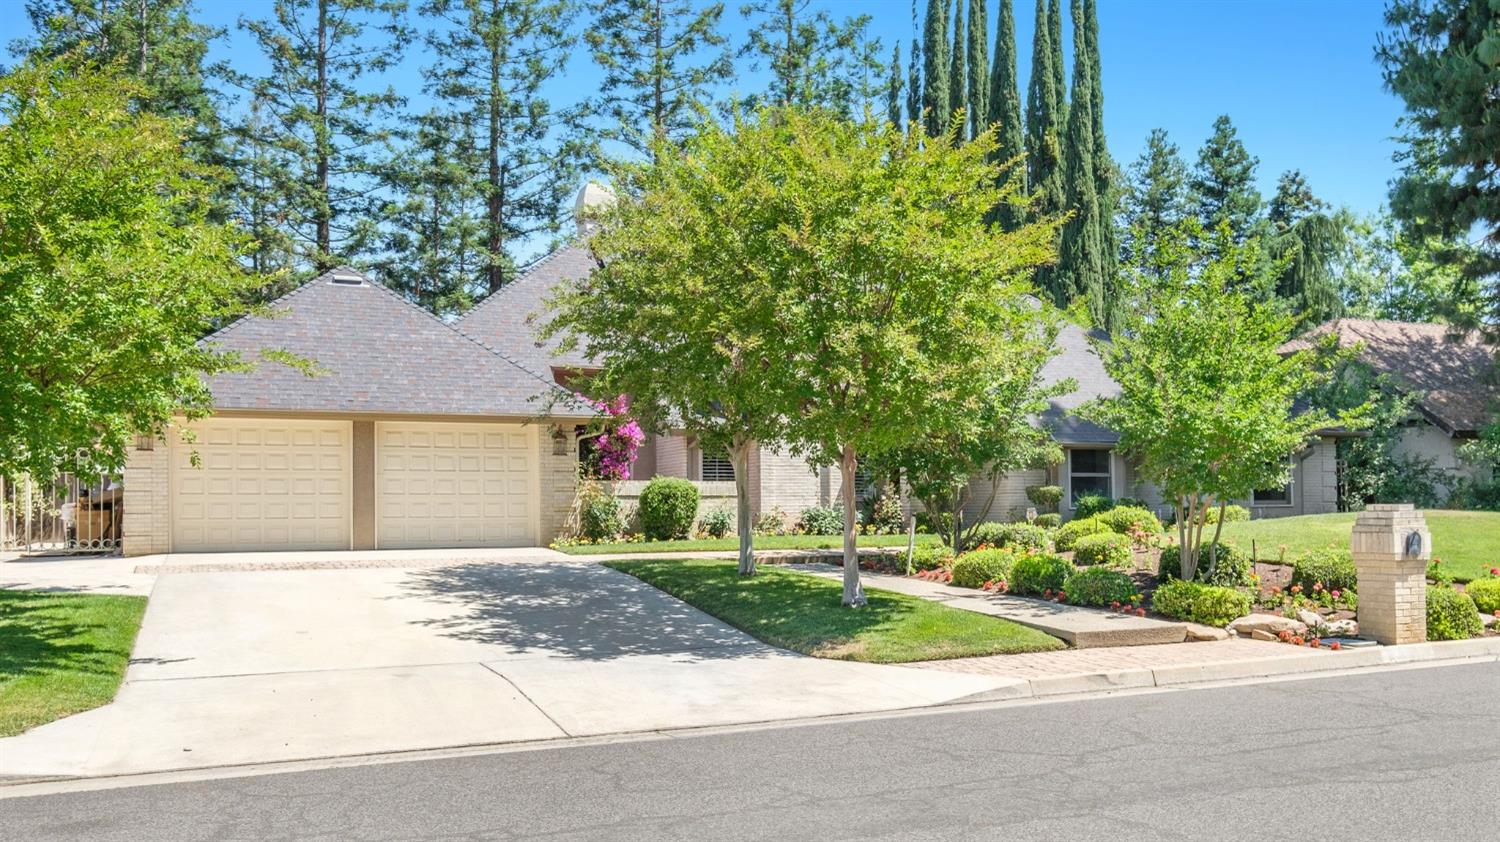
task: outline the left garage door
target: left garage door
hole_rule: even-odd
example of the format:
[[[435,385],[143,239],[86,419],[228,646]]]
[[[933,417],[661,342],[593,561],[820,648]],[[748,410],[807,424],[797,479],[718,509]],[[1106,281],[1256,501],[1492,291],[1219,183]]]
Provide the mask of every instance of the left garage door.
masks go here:
[[[193,446],[174,441],[172,457],[172,551],[179,552],[314,550],[348,549],[350,545],[350,423],[333,421],[268,421],[241,419],[213,419],[193,424],[198,440]],[[201,467],[193,467],[190,456],[196,449]]]

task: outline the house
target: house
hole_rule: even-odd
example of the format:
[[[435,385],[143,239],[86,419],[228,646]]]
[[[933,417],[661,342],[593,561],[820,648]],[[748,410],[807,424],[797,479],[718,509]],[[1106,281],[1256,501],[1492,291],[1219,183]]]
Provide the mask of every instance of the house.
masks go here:
[[[1339,348],[1357,348],[1358,359],[1377,372],[1386,375],[1413,400],[1413,414],[1407,419],[1393,453],[1429,461],[1455,478],[1489,481],[1492,466],[1469,463],[1459,457],[1460,448],[1494,420],[1494,409],[1500,398],[1500,386],[1495,375],[1496,347],[1485,342],[1477,334],[1453,335],[1451,325],[1343,318],[1324,323],[1282,347],[1287,352],[1308,348],[1317,340],[1328,335],[1336,335]]]

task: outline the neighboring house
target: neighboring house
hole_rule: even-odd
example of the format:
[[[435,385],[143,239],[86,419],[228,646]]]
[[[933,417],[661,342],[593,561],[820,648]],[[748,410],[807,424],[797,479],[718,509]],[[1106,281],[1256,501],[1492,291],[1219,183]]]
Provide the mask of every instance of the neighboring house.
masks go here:
[[[1458,449],[1493,421],[1500,390],[1495,377],[1496,348],[1473,334],[1451,337],[1449,325],[1345,318],[1326,322],[1282,347],[1287,352],[1309,348],[1315,340],[1333,333],[1341,348],[1359,347],[1358,358],[1376,372],[1388,375],[1413,401],[1414,412],[1407,422],[1393,453],[1429,460],[1434,466],[1454,476],[1487,481],[1492,469],[1459,459]]]

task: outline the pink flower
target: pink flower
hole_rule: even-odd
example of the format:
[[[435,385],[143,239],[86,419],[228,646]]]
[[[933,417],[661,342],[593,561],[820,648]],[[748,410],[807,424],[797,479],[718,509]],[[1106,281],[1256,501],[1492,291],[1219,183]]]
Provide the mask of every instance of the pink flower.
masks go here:
[[[1337,590],[1333,590],[1330,594],[1332,598],[1336,600],[1339,599],[1341,595],[1341,591]]]

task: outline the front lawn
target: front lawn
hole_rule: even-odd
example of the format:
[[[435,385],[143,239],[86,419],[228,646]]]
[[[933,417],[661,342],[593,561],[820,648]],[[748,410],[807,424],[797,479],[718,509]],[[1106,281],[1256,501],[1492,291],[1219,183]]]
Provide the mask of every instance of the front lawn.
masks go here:
[[[667,541],[619,542],[557,546],[561,552],[578,555],[639,553],[738,551],[738,538],[732,536],[720,539],[711,538]],[[842,536],[802,535],[769,535],[755,537],[754,544],[756,550],[813,549],[842,549]],[[859,535],[856,541],[860,547],[907,546],[907,535]],[[931,534],[919,534],[915,536],[917,546],[940,543],[939,537]]]
[[[1281,546],[1286,545],[1285,559],[1288,563],[1304,550],[1336,546],[1348,549],[1352,527],[1358,513],[1335,513],[1226,523],[1223,531],[1224,537],[1249,553],[1253,539],[1260,561],[1278,561],[1282,557]],[[1432,538],[1432,552],[1458,581],[1469,581],[1500,564],[1500,513],[1439,510],[1428,510],[1424,512]],[[1205,536],[1210,536],[1212,527],[1206,527]]]
[[[111,702],[121,682],[146,605],[145,597],[71,594],[0,590],[0,737],[15,735],[38,725]]]
[[[895,663],[1060,649],[1065,645],[1056,638],[1006,620],[957,609],[915,597],[876,589],[867,589],[868,607],[856,611],[841,606],[841,583],[802,572],[763,565],[753,578],[741,579],[734,562],[713,560],[641,560],[605,562],[609,566],[638,578],[767,643],[817,657],[880,663]]]

